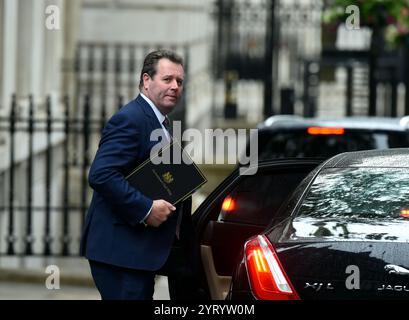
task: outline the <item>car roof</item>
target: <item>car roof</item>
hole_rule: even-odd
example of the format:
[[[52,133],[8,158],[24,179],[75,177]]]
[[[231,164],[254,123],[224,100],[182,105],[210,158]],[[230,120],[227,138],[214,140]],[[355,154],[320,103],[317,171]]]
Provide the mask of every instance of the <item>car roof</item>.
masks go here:
[[[350,152],[339,154],[331,158],[323,165],[321,169],[330,168],[366,167],[381,168],[409,168],[409,148],[391,148],[393,149],[374,150]]]
[[[259,125],[258,128],[264,130],[291,129],[301,129],[314,126],[329,127],[342,127],[346,129],[380,130],[395,131],[402,131],[409,130],[409,115],[401,118],[375,117],[348,117],[333,119],[309,118],[305,118],[294,115],[277,115],[269,118]]]

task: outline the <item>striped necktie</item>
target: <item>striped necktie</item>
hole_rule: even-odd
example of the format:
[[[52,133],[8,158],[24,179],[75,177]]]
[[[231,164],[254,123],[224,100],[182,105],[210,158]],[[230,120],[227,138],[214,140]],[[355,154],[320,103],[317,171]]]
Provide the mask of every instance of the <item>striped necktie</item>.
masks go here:
[[[176,229],[175,233],[178,240],[180,237],[180,228],[182,220],[183,208],[183,204],[182,204],[178,206],[177,207],[177,216],[178,214],[177,220]],[[165,128],[168,132],[170,136],[170,140],[171,142],[173,138],[172,135],[172,130],[169,119],[166,115],[165,118],[163,122],[162,123]]]
[[[170,140],[172,140],[172,128],[170,124],[169,118],[166,115],[165,118],[162,123],[165,128],[168,132],[170,137]]]

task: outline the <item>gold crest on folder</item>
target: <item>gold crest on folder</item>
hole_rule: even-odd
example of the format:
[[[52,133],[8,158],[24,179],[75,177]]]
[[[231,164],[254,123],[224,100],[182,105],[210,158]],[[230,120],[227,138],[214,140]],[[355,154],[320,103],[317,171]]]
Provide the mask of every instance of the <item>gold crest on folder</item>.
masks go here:
[[[162,175],[162,176],[165,183],[169,184],[173,182],[174,180],[174,179],[171,173],[169,172],[167,172]]]

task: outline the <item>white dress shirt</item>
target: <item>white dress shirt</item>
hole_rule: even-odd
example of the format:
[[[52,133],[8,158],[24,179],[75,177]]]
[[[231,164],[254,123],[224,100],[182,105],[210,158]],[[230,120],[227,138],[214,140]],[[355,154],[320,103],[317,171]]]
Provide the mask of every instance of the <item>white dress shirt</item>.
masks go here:
[[[140,93],[140,94],[145,101],[149,104],[156,116],[165,133],[168,140],[170,143],[170,134],[166,128],[164,127],[163,122],[165,119],[166,118],[159,110],[154,104],[151,100],[142,93]],[[145,222],[145,221],[149,215],[152,209],[153,205],[145,216],[140,222],[147,226],[147,225]]]

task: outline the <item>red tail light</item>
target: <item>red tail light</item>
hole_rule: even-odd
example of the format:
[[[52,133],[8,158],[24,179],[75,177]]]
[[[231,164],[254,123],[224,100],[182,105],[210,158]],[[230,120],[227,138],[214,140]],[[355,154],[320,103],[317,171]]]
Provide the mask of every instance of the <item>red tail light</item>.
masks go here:
[[[300,299],[289,280],[278,258],[276,251],[266,237],[260,235],[247,241],[245,245],[246,267],[253,293],[257,299],[264,300],[298,300]]]
[[[307,130],[308,134],[313,135],[342,135],[345,133],[345,129],[344,128],[330,127],[309,127]]]

